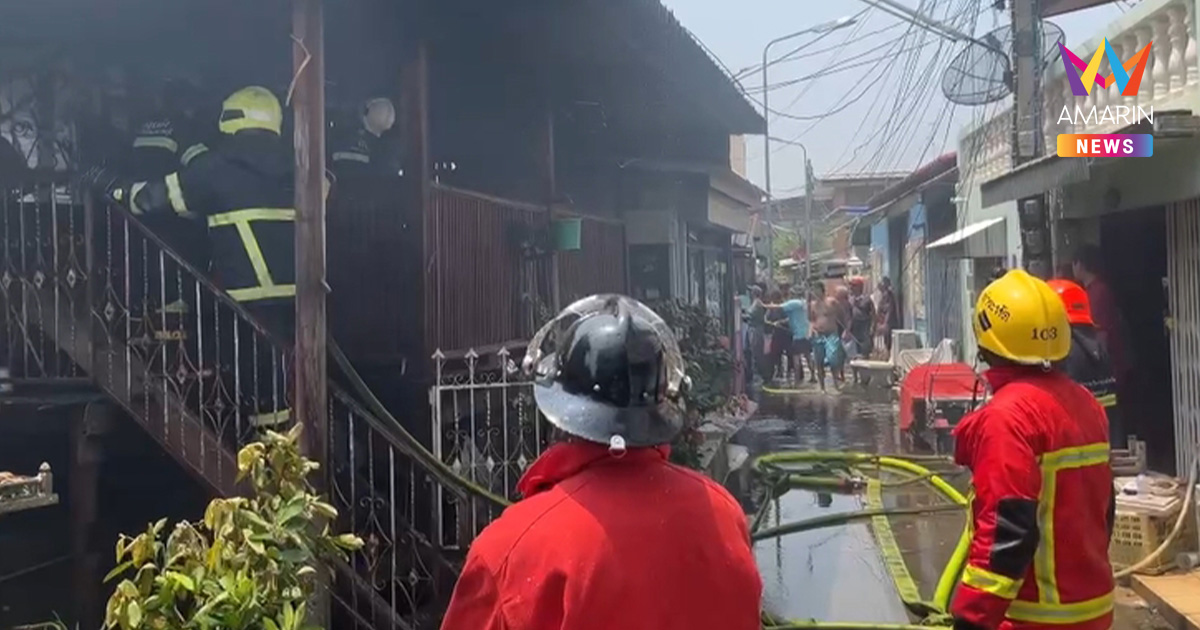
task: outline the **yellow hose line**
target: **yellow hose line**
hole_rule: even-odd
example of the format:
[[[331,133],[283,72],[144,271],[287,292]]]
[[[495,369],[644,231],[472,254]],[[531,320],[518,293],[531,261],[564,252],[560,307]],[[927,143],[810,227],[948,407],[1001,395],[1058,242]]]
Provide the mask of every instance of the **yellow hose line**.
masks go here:
[[[863,623],[845,622],[795,621],[785,623],[781,625],[774,625],[764,626],[764,630],[950,630],[950,626],[931,626],[911,624],[897,624],[862,622]]]
[[[878,515],[871,518],[872,531],[879,547],[888,571],[891,575],[902,602],[908,605],[921,603],[921,597],[919,589],[904,560],[887,515]],[[866,497],[868,508],[875,510],[884,510],[880,480],[872,479],[868,481]]]
[[[931,605],[940,611],[948,611],[953,591],[959,580],[969,550],[970,538],[968,527],[964,527],[954,551],[937,584],[932,603],[921,602],[919,591],[903,559],[886,515],[872,516],[872,527],[884,558],[902,601],[911,608]],[[780,465],[821,462],[839,462],[847,465],[870,464],[913,475],[915,480],[926,481],[950,501],[965,508],[969,503],[968,499],[941,476],[918,464],[902,458],[862,453],[832,452],[779,452],[762,455],[754,461],[754,469],[761,474],[768,475],[783,470]],[[791,628],[810,630],[838,630],[901,629],[902,625],[874,624],[844,624],[816,622],[803,622],[765,627],[769,630],[783,630]],[[882,481],[872,478],[868,481],[867,500],[870,510],[882,510]],[[926,461],[949,461],[945,458],[924,457]],[[787,474],[789,480],[797,473]],[[932,626],[913,626],[923,628],[932,628]]]
[[[940,476],[933,473],[925,467],[908,460],[887,456],[883,456],[864,453],[814,452],[777,452],[763,455],[756,459],[755,468],[761,471],[764,466],[794,463],[808,463],[818,461],[837,461],[850,464],[875,463],[881,466],[911,473],[920,476],[928,475],[930,484],[950,500],[959,505],[967,505],[967,499],[963,495]]]
[[[778,388],[762,387],[761,391],[765,393],[779,395],[797,395],[805,392],[806,390],[787,388]]]
[[[940,610],[948,611],[954,590],[959,581],[967,560],[971,540],[970,527],[964,526],[951,558],[942,572],[935,590],[933,602]]]

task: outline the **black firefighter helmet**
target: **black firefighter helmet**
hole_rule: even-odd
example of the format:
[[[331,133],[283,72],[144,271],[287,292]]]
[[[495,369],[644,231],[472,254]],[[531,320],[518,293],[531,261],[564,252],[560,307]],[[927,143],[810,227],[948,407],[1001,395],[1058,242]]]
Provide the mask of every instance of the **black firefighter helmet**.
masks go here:
[[[534,394],[538,407],[551,423],[566,433],[593,442],[609,445],[613,450],[667,444],[682,430],[681,398],[687,383],[682,358],[673,332],[655,312],[634,299],[618,295],[596,295],[579,301],[569,306],[535,335],[526,353],[524,367],[535,375]]]

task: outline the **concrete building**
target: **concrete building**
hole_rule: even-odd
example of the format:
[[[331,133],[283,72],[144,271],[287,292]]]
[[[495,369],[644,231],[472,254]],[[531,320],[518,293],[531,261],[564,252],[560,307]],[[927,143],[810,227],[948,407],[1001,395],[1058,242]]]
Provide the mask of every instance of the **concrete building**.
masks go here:
[[[1074,50],[1087,57],[1105,38],[1124,59],[1153,41],[1152,57],[1146,67],[1136,96],[1123,96],[1116,88],[1092,90],[1087,96],[1074,96],[1061,63],[1051,64],[1044,82],[1044,144],[1052,152],[1060,134],[1137,133],[1153,135],[1153,157],[1064,158],[1049,155],[1012,169],[1009,110],[965,132],[960,141],[960,222],[963,226],[963,319],[969,321],[969,306],[994,265],[1018,266],[1023,256],[1016,200],[1045,193],[1049,199],[1055,268],[1064,274],[1075,251],[1085,244],[1100,246],[1108,263],[1103,271],[1124,319],[1136,377],[1134,400],[1120,401],[1132,420],[1131,431],[1148,440],[1152,465],[1160,469],[1186,471],[1200,442],[1200,177],[1200,141],[1195,133],[1200,126],[1200,71],[1196,51],[1196,4],[1183,0],[1145,0]],[[1100,111],[1137,106],[1149,115],[1136,121],[1062,115],[1063,110]]]

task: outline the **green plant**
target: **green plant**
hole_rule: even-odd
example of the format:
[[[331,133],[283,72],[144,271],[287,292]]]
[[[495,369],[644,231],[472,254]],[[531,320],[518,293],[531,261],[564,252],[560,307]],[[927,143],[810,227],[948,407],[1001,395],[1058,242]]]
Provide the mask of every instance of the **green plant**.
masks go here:
[[[687,397],[688,408],[701,416],[724,407],[729,403],[734,364],[732,353],[722,340],[721,322],[702,306],[689,304],[676,299],[655,303],[652,307],[675,332],[691,384]]]
[[[672,446],[672,460],[676,463],[693,468],[700,468],[699,448],[703,442],[703,437],[697,429],[700,419],[706,414],[726,408],[730,404],[734,364],[732,353],[721,340],[722,334],[719,320],[711,315],[703,306],[686,303],[680,300],[669,300],[656,303],[651,306],[675,332],[691,385],[686,398],[688,414],[683,431]]]
[[[249,480],[253,496],[216,499],[207,506],[202,523],[179,522],[163,541],[166,520],[159,520],[135,537],[122,535],[116,543],[116,566],[104,580],[120,579],[106,606],[105,628],[165,630],[299,630],[305,627],[306,605],[318,587],[318,564],[323,560],[341,557],[362,547],[363,541],[353,534],[332,535],[329,524],[338,516],[334,507],[320,500],[307,478],[319,465],[303,457],[299,451],[300,424],[286,434],[267,432],[262,441],[245,446],[237,455],[239,480]]]

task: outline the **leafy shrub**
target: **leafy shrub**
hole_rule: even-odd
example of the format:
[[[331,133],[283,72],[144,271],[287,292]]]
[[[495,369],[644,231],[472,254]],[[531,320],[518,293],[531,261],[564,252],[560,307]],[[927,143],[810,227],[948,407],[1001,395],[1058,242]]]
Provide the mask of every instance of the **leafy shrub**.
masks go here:
[[[732,353],[721,341],[722,333],[719,319],[714,317],[701,305],[689,304],[680,300],[667,300],[650,305],[675,332],[691,383],[687,396],[688,414],[683,431],[672,446],[672,460],[679,464],[693,468],[700,468],[698,448],[704,441],[696,428],[705,414],[725,409],[730,404],[734,363]]]
[[[134,537],[122,535],[116,545],[116,566],[104,581],[121,578],[106,606],[105,628],[165,630],[188,629],[211,630],[299,630],[305,627],[306,605],[318,586],[318,563],[361,548],[363,541],[353,534],[332,535],[329,524],[338,516],[335,508],[319,499],[307,478],[319,465],[301,456],[298,444],[301,429],[299,424],[287,434],[268,432],[262,441],[246,446],[238,454],[239,480],[248,479],[254,496],[216,499],[207,506],[202,523],[179,522],[163,541],[165,518]]]
[[[712,316],[703,306],[686,303],[678,300],[656,302],[651,306],[675,332],[691,383],[687,399],[689,411],[695,412],[700,416],[723,408],[729,402],[734,363],[732,353],[721,341],[722,333],[719,319]]]

